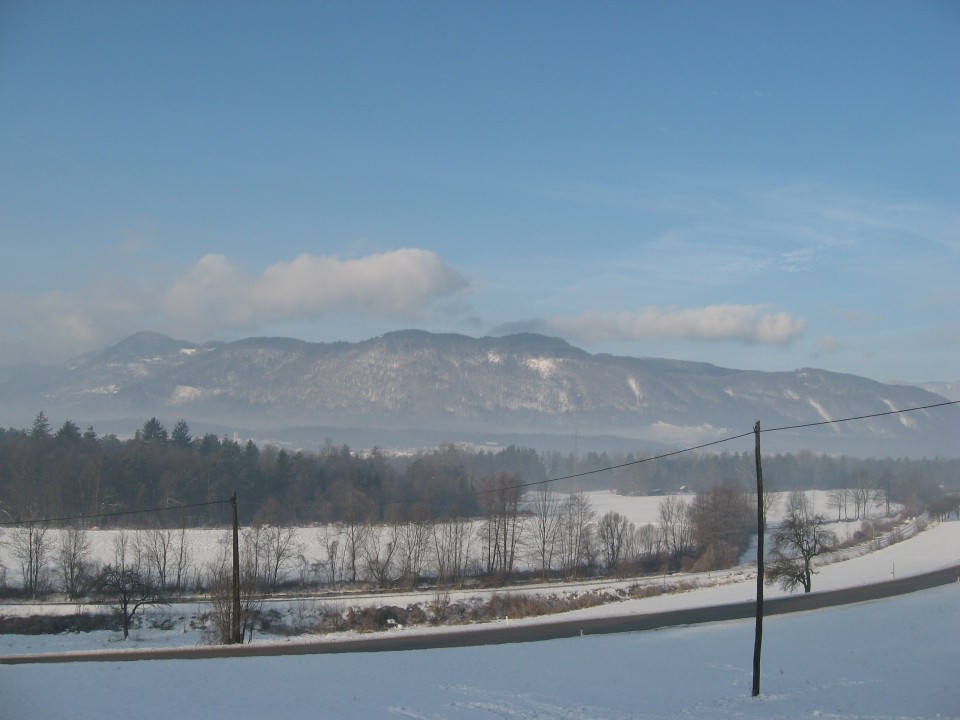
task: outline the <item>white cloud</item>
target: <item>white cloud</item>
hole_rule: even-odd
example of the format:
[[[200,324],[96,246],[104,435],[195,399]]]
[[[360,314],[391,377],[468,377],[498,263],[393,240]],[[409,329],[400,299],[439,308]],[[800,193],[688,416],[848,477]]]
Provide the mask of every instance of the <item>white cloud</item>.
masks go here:
[[[304,254],[291,261],[274,264],[259,274],[240,268],[223,255],[207,254],[167,286],[121,285],[90,287],[74,293],[51,292],[34,298],[7,296],[0,305],[0,363],[33,362],[57,362],[104,346],[138,330],[153,329],[188,338],[207,339],[210,333],[225,330],[253,332],[266,325],[304,319],[311,320],[331,313],[422,320],[436,303],[462,295],[468,288],[467,280],[432,251],[404,248],[354,259]]]
[[[356,260],[343,261],[336,258],[301,255],[292,262],[273,265],[257,280],[251,292],[251,299],[284,315],[305,315],[332,310],[347,309],[382,316],[418,317],[433,300],[465,289],[467,282],[459,273],[448,266],[433,252],[415,249],[402,249],[391,252],[372,255]]]
[[[784,312],[769,312],[763,305],[714,305],[708,307],[689,309],[665,309],[651,306],[636,312],[602,313],[589,313],[576,316],[554,318],[549,323],[559,331],[589,342],[639,340],[643,341],[677,339],[720,341],[737,341],[750,344],[787,344],[805,331],[806,321]]]
[[[253,328],[262,324],[314,318],[334,311],[381,317],[421,318],[435,300],[465,291],[468,284],[464,277],[433,252],[409,248],[398,250],[345,260],[336,257],[302,254],[292,261],[273,264],[258,276],[237,267],[222,255],[207,255],[175,281],[164,294],[164,305],[171,317],[201,330],[207,327]]]

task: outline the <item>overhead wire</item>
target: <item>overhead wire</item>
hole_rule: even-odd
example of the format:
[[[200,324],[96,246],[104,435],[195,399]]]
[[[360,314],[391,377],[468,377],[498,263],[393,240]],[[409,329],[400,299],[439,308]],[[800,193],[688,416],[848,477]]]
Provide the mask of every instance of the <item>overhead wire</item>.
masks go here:
[[[657,455],[638,459],[617,464],[548,479],[522,483],[510,486],[499,486],[495,488],[487,488],[475,491],[471,494],[481,494],[505,490],[525,488],[578,478],[662,459],[698,450],[739,439],[748,436],[753,435],[753,431],[723,438],[718,440]]]
[[[904,409],[887,411],[839,419],[834,419],[766,429],[761,428],[761,432],[773,432],[806,428],[873,418],[905,413],[947,406],[960,404],[960,400],[944,402]]]
[[[578,478],[603,472],[615,470],[648,462],[659,460],[754,435],[755,431],[751,431],[727,437],[714,441],[632,461],[544,480],[534,481],[507,486],[501,486],[474,491],[474,494],[479,494],[525,488]],[[806,428],[825,425],[861,420],[960,404],[960,400],[956,400],[897,410],[893,410],[857,416],[786,426],[765,429],[761,427],[760,432],[765,433]]]
[[[141,514],[165,512],[170,511],[226,504],[233,502],[228,499],[186,504],[176,504],[153,508],[147,508],[135,510],[122,510],[103,513],[87,514],[50,518],[36,518],[28,520],[0,522],[0,526],[17,526],[37,524],[53,524],[76,521]]]

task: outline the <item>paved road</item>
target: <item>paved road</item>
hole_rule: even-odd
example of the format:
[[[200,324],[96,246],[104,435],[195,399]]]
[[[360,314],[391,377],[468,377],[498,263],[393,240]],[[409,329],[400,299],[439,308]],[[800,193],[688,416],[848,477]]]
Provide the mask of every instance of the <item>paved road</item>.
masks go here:
[[[564,620],[527,625],[492,624],[467,630],[423,635],[399,633],[379,634],[348,641],[227,646],[207,646],[142,650],[101,651],[0,657],[0,664],[9,664],[89,661],[96,662],[165,659],[190,659],[413,650],[537,641],[587,635],[632,632],[668,627],[755,617],[755,602],[740,603],[635,615],[577,620]],[[960,581],[960,569],[952,567],[930,573],[838,590],[773,598],[764,602],[764,616],[824,608],[905,594]]]

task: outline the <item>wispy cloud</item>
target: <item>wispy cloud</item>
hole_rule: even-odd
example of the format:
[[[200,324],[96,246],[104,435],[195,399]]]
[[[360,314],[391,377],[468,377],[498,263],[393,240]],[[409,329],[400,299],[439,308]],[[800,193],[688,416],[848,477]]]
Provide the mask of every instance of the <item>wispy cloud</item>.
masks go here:
[[[825,335],[818,340],[817,348],[820,352],[827,353],[834,353],[844,349],[844,343],[836,337],[832,335]]]
[[[806,328],[805,320],[784,312],[771,312],[763,305],[713,305],[701,308],[685,309],[649,307],[634,312],[592,313],[550,319],[549,325],[565,335],[587,342],[672,340],[677,339],[709,341],[735,341],[750,344],[786,344],[798,337]]]

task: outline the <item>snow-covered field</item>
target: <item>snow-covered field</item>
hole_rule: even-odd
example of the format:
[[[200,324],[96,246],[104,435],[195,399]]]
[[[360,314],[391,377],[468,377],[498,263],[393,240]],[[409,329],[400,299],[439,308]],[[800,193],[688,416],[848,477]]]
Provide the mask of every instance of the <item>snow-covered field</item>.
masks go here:
[[[53,720],[113,717],[250,719],[322,718],[511,719],[604,720],[700,718],[789,719],[816,718],[894,720],[960,717],[960,675],[957,671],[957,638],[960,631],[960,583],[917,594],[840,608],[766,619],[760,698],[750,698],[753,639],[753,622],[739,621],[652,632],[577,638],[529,644],[420,651],[236,659],[0,666],[0,717]]]
[[[172,717],[293,718],[553,718],[569,720],[611,718],[805,718],[814,717],[886,719],[960,717],[960,674],[956,670],[958,634],[960,630],[960,582],[931,591],[842,608],[766,618],[761,698],[750,698],[753,623],[741,621],[633,634],[591,637],[507,646],[420,651],[216,660],[115,662],[0,666],[0,718]],[[960,564],[960,521],[934,525],[913,538],[859,557],[823,566],[815,578],[814,590],[837,589]],[[732,582],[729,574],[706,575],[696,591],[600,606],[568,614],[565,618],[645,612],[752,600],[753,582]],[[46,638],[0,637],[3,655],[119,646],[114,632]],[[196,645],[200,637],[184,625],[167,631],[139,630],[132,635],[132,647]],[[444,632],[445,628],[411,628],[392,632]],[[739,580],[749,580],[749,571],[740,570]],[[349,643],[351,633],[335,638]],[[544,620],[510,620],[517,624]],[[768,587],[768,597],[781,592]]]
[[[623,515],[638,526],[657,523],[659,508],[665,496],[622,496],[605,490],[585,493],[598,519],[611,510]],[[192,568],[196,571],[212,564],[229,541],[229,530],[221,529],[189,529],[187,533]],[[305,561],[309,564],[326,558],[325,539],[336,535],[338,529],[334,526],[297,527],[295,540],[302,548]],[[98,530],[89,532],[92,559],[100,563],[110,562],[113,556],[113,543],[120,530]],[[7,567],[8,582],[18,582],[18,563],[7,544],[0,542],[0,564]],[[807,491],[816,509],[831,518],[836,516],[836,509],[831,507],[825,491]],[[835,523],[831,526],[841,542],[849,539],[863,524],[859,521]],[[785,502],[777,494],[773,495],[779,499],[773,503],[767,519],[773,525],[781,519]],[[287,578],[296,578],[297,570],[293,566],[286,568]],[[691,494],[678,496],[689,502],[695,497]],[[879,513],[874,507],[872,513]]]

